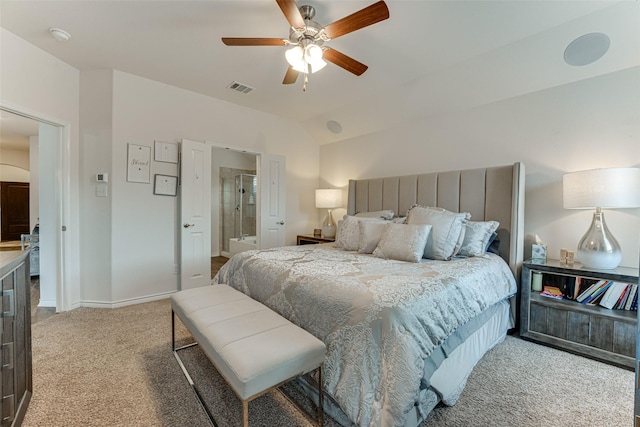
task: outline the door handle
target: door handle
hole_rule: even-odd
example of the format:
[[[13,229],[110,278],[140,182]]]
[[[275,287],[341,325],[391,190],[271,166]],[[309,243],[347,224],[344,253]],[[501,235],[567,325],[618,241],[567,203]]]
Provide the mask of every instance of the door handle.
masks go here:
[[[192,224],[184,223],[183,226],[185,228],[194,227],[195,225],[196,224]]]
[[[284,221],[282,220],[278,222],[275,223],[279,225],[284,225]]]

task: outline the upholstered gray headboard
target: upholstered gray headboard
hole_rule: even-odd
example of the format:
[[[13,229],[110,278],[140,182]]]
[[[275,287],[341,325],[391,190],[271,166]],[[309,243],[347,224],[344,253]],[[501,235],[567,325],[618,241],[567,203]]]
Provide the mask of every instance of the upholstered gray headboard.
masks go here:
[[[524,228],[524,165],[519,162],[513,165],[412,175],[349,181],[349,188],[347,213],[351,215],[360,212],[383,210],[393,210],[397,216],[404,216],[414,204],[441,207],[454,212],[470,212],[472,220],[479,221],[494,220],[500,223],[497,233],[500,239],[499,253],[508,263],[519,283],[519,273],[523,258]]]

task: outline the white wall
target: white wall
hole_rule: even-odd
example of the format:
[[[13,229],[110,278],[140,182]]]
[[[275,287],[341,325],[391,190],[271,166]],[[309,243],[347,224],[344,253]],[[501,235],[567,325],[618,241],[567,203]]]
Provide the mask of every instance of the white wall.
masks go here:
[[[97,197],[96,192],[97,187],[96,172],[111,172],[112,128],[112,112],[113,70],[96,70],[94,71],[83,71],[80,76],[80,140],[80,165],[79,184],[83,231],[80,237],[81,254],[80,263],[83,280],[81,300],[84,305],[100,304],[111,301],[112,290],[111,277],[112,189],[111,181],[107,183],[107,197]]]
[[[177,278],[172,268],[177,262],[176,244],[179,231],[176,227],[177,209],[177,198],[153,195],[153,185],[126,182],[127,142],[153,147],[154,140],[177,142],[184,138],[196,141],[208,141],[230,147],[246,148],[251,151],[287,155],[287,242],[295,245],[295,234],[308,231],[310,218],[316,216],[311,201],[313,192],[317,185],[319,148],[301,127],[293,122],[167,85],[114,70],[113,77],[113,113],[110,180],[111,200],[111,302],[118,304],[133,302],[137,299],[160,297],[177,289]],[[151,176],[157,173],[177,175],[177,165],[151,161]]]
[[[321,147],[321,180],[324,185],[345,189],[349,178],[363,178],[480,167],[523,162],[526,168],[525,232],[529,236],[537,234],[548,244],[549,258],[559,258],[559,248],[574,249],[591,222],[592,211],[564,210],[562,206],[562,175],[567,172],[592,168],[640,167],[640,66],[623,71],[549,89],[472,109],[423,118],[391,130]],[[605,216],[610,229],[623,247],[623,259],[621,265],[637,267],[639,257],[640,209],[606,211]],[[525,246],[525,256],[530,255],[530,239]]]

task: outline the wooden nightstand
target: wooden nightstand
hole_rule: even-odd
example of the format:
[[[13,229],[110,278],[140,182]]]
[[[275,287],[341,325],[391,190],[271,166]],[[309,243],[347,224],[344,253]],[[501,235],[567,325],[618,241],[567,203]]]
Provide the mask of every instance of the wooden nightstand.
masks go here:
[[[297,235],[297,245],[315,244],[324,243],[330,243],[335,241],[335,239],[334,238],[330,238],[320,237],[312,235]]]
[[[557,259],[538,262],[528,260],[523,263],[522,272],[520,334],[522,338],[545,344],[629,369],[634,369],[635,361],[637,312],[632,310],[608,309],[598,305],[588,305],[569,299],[557,299],[541,296],[539,292],[531,290],[533,273],[541,274],[541,286],[548,285],[562,288],[564,284],[575,282],[577,277],[582,282],[588,284],[603,280],[633,284],[638,284],[639,269],[621,267],[611,270],[594,270],[577,263],[573,265],[562,265]]]

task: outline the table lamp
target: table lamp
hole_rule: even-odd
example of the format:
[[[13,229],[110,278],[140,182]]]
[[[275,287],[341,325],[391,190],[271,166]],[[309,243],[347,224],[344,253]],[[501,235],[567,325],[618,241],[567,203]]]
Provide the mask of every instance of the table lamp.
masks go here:
[[[568,173],[563,176],[563,206],[567,209],[596,209],[590,227],[580,241],[577,248],[577,259],[585,266],[597,269],[615,269],[620,263],[622,256],[620,245],[608,229],[604,219],[603,208],[633,208],[640,207],[640,168],[608,168],[581,171]]]
[[[332,209],[337,208],[342,206],[342,190],[338,189],[317,189],[315,192],[315,204],[316,208],[324,208],[329,210],[321,225],[323,237],[334,238],[336,234],[336,225],[332,217]]]

